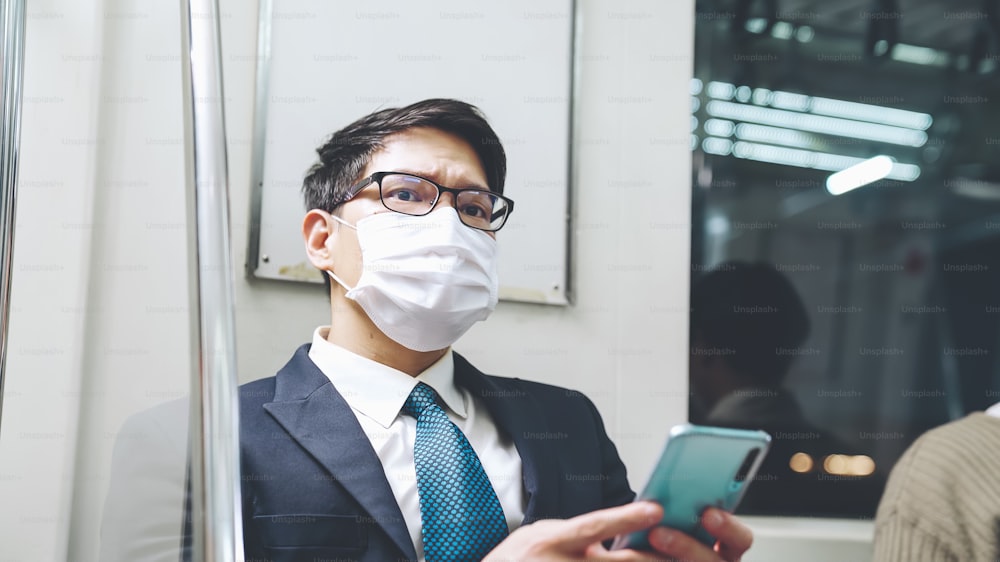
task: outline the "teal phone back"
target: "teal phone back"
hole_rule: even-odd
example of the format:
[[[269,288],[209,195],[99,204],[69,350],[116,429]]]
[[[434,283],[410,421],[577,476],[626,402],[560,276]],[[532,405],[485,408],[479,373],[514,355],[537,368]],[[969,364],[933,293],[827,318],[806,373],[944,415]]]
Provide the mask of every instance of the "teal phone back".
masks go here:
[[[663,525],[683,531],[708,544],[714,544],[714,540],[699,524],[701,515],[707,507],[717,507],[729,512],[735,509],[765,455],[770,442],[770,436],[762,431],[745,430],[697,426],[685,424],[673,428],[660,460],[638,500],[655,500],[664,507]],[[624,546],[631,548],[649,549],[645,532],[632,534]],[[744,465],[749,453],[755,449],[760,450],[751,464]],[[744,472],[745,478],[737,480],[737,472]]]

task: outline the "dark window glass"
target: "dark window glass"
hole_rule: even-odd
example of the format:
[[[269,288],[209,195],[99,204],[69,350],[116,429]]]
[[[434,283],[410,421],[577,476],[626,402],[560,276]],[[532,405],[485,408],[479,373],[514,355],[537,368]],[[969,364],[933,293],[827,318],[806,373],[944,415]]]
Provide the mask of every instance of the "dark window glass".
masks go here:
[[[691,422],[768,430],[774,437],[773,448],[740,511],[748,514],[873,517],[886,478],[899,456],[923,431],[1000,401],[1000,117],[1000,23],[976,1],[883,2],[786,0],[780,1],[697,1],[695,71],[692,87],[693,198],[692,203]]]

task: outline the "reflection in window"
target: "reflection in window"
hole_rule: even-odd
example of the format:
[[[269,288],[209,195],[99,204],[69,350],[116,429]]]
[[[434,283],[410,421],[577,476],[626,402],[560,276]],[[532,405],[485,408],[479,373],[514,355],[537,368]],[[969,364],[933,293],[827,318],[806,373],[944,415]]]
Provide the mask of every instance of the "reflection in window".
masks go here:
[[[740,510],[756,514],[872,517],[887,475],[900,454],[922,431],[1000,401],[1000,363],[996,359],[1000,329],[1000,150],[1000,54],[971,51],[969,38],[980,31],[982,21],[946,15],[967,8],[966,2],[925,2],[918,8],[875,14],[870,1],[831,3],[807,0],[765,2],[716,0],[697,2],[695,76],[692,82],[693,147],[691,367],[691,422],[766,429],[774,435],[773,449]]]

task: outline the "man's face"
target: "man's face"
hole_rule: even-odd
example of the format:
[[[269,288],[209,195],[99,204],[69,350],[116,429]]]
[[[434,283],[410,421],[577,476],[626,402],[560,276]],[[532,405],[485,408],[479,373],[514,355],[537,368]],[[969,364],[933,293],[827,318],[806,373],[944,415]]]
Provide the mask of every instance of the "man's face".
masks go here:
[[[418,127],[391,135],[384,140],[384,147],[375,153],[362,174],[362,178],[379,171],[407,172],[427,178],[445,187],[488,189],[485,172],[476,153],[470,145],[460,137],[437,129]],[[362,259],[356,231],[334,222],[336,230],[329,242],[333,257],[333,270],[348,286],[356,286],[362,271]],[[377,183],[372,183],[351,200],[340,206],[340,218],[354,226],[360,220],[375,213],[392,212],[381,205]],[[434,212],[448,207],[454,212],[452,194],[442,193]]]

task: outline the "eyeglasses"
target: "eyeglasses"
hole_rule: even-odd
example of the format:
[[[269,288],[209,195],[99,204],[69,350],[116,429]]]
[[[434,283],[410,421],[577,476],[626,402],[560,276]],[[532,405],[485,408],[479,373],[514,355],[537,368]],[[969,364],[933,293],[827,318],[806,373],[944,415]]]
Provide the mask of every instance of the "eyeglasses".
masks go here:
[[[378,184],[382,204],[389,210],[404,214],[418,216],[429,214],[435,208],[442,192],[452,193],[454,206],[462,223],[473,228],[491,232],[500,230],[513,210],[514,201],[496,193],[477,189],[459,189],[444,187],[428,179],[410,174],[394,172],[377,172],[365,178],[350,188],[335,206],[345,203],[354,197],[364,188],[373,183]]]

